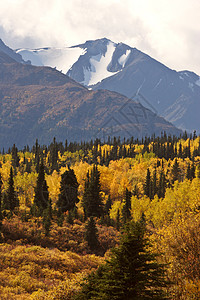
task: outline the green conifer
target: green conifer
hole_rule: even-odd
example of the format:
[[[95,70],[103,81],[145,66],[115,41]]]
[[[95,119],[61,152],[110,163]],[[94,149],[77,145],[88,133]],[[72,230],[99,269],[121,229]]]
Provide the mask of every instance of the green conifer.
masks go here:
[[[83,200],[82,204],[84,209],[85,215],[87,217],[93,216],[97,217],[101,217],[101,216],[103,212],[103,205],[101,196],[100,191],[101,193],[100,178],[100,173],[98,170],[97,166],[94,165],[90,175],[88,171],[87,176],[85,183],[84,191]]]
[[[94,218],[91,216],[88,221],[85,227],[85,240],[86,240],[89,247],[91,251],[93,251],[97,249],[99,245],[98,236],[98,232]]]
[[[19,207],[19,200],[17,196],[16,192],[14,188],[13,170],[12,166],[10,169],[10,173],[8,183],[8,188],[6,192],[6,198],[5,196],[6,202],[6,208],[10,210],[11,211],[15,211],[13,210],[17,207]]]
[[[119,247],[113,250],[110,259],[95,272],[94,272],[88,276],[77,299],[82,300],[90,300],[94,299],[98,300],[102,299],[107,300],[113,299],[118,300],[135,300],[156,299],[158,300],[167,298],[163,289],[169,284],[165,279],[165,266],[157,262],[156,257],[157,255],[150,251],[149,247],[151,246],[149,241],[145,236],[145,228],[143,222],[138,222],[128,226],[123,234]]]
[[[62,212],[67,212],[65,211],[73,210],[76,205],[76,202],[77,204],[79,200],[78,197],[78,184],[76,176],[73,170],[69,166],[69,170],[65,171],[62,175],[61,177],[60,190],[59,198],[57,202],[57,207],[61,209]]]
[[[47,183],[45,179],[45,175],[43,161],[41,161],[41,163],[39,166],[38,175],[35,189],[34,204],[32,210],[33,210],[33,214],[38,216],[42,216],[45,209],[49,208],[50,204],[48,188]]]
[[[132,195],[130,191],[128,191],[127,187],[125,193],[125,198],[124,205],[122,209],[122,214],[123,222],[125,223],[130,220],[131,216],[131,197]]]

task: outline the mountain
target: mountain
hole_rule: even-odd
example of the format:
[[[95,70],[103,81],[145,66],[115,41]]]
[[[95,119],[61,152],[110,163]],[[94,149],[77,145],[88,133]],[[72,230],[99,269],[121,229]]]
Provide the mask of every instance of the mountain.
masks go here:
[[[22,63],[29,63],[30,65],[30,60],[29,62],[25,62],[22,57],[19,53],[17,53],[6,45],[4,43],[0,38],[0,52],[2,57],[4,53],[5,54],[8,56],[7,58],[7,60],[9,56],[12,59],[17,62]]]
[[[47,65],[58,68],[75,80],[80,83],[95,90],[100,89],[106,89],[120,93],[128,97],[132,97],[136,96],[140,93],[143,97],[140,98],[146,100],[141,103],[146,106],[180,128],[190,131],[197,130],[200,132],[200,125],[198,113],[200,108],[200,78],[197,74],[187,71],[178,72],[170,69],[161,63],[135,48],[130,47],[122,43],[115,43],[105,38],[103,38],[67,48],[47,48],[30,50],[28,49],[18,49],[17,52],[21,54],[24,59],[29,59],[33,64],[42,65]]]
[[[27,144],[32,145],[35,141],[37,137],[40,144],[49,144],[55,135],[58,141],[63,141],[66,139],[73,141],[87,140],[98,138],[107,139],[108,135],[113,136],[129,137],[134,136],[135,138],[147,135],[158,134],[162,131],[172,134],[178,135],[182,132],[150,110],[145,108],[138,102],[131,100],[120,94],[106,90],[92,91],[76,82],[68,76],[56,70],[49,67],[38,67],[26,64],[18,63],[3,52],[0,52],[0,148],[7,148],[15,144],[20,148]]]

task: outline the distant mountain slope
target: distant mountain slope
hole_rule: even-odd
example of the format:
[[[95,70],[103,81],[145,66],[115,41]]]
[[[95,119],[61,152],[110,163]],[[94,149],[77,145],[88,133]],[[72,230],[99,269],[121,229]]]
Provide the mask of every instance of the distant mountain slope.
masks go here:
[[[180,131],[171,124],[151,111],[145,108],[139,103],[133,101],[117,93],[103,90],[99,91],[88,91],[88,89],[56,70],[48,67],[37,67],[14,62],[4,54],[4,59],[7,62],[0,62],[0,148],[12,146],[14,142],[18,147],[22,147],[27,144],[32,145],[37,137],[41,144],[49,144],[54,136],[59,140],[64,141],[65,139],[78,141],[99,138],[106,138],[115,135],[123,137],[141,137],[147,135],[158,134],[162,131],[166,131],[167,133],[179,135]]]
[[[22,59],[22,56],[18,53],[17,53],[6,45],[4,43],[0,38],[0,52],[3,52],[4,53],[14,60],[21,63],[28,63],[26,62]]]
[[[133,96],[138,93],[142,94],[147,101],[142,103],[155,111],[180,128],[192,131],[196,128],[200,133],[200,122],[198,116],[198,112],[200,108],[200,79],[197,74],[187,71],[177,72],[168,68],[159,62],[135,48],[132,48],[122,43],[116,43],[104,38],[67,48],[50,48],[30,50],[18,50],[17,53],[20,53],[24,59],[30,59],[33,64],[36,57],[38,65],[47,65],[58,68],[78,82],[87,86],[95,90],[100,89],[106,89],[118,92],[128,97]]]

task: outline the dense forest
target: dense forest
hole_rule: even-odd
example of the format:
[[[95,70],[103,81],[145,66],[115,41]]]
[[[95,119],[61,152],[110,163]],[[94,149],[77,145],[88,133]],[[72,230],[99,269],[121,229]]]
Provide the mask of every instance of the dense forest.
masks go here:
[[[195,132],[189,136],[186,132],[180,137],[168,136],[164,133],[159,137],[154,136],[140,140],[131,139],[110,138],[103,142],[98,139],[79,143],[57,142],[55,138],[49,146],[39,145],[37,140],[32,147],[26,146],[19,150],[15,144],[7,150],[1,149],[0,158],[0,299],[112,299],[149,299],[200,299],[200,239],[199,235],[200,221],[200,138]]]

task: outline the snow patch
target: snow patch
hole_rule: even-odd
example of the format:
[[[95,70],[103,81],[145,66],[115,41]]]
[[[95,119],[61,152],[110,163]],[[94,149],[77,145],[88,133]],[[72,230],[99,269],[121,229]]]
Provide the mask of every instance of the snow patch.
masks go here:
[[[124,54],[118,59],[119,65],[120,63],[123,69],[125,65],[131,52],[132,51],[127,49],[125,54]]]
[[[72,48],[64,47],[66,48],[61,48],[31,49],[20,49],[16,51],[17,53],[21,54],[22,58],[25,60],[30,60],[32,64],[32,65],[41,66],[47,66],[58,69],[60,71],[66,74],[67,72],[72,66],[79,58],[79,57],[85,53],[85,49],[79,48],[80,47]]]
[[[91,70],[85,69],[84,72],[84,84],[87,85],[93,85],[101,81],[106,78],[118,73],[119,72],[109,72],[107,69],[108,66],[112,59],[113,54],[115,50],[116,45],[112,42],[109,42],[107,46],[107,50],[105,54],[106,55],[101,55],[101,54],[94,56],[90,58]]]

